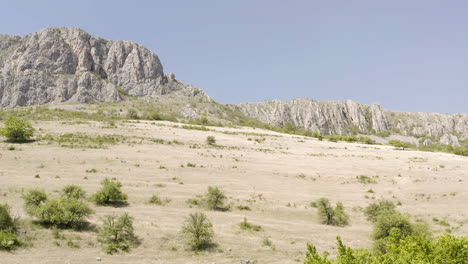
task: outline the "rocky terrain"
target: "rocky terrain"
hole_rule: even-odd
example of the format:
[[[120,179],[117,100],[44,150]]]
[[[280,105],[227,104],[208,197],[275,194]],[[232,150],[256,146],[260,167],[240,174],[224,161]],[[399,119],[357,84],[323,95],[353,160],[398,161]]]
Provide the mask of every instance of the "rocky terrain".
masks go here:
[[[275,126],[284,126],[287,122],[306,130],[317,131],[324,135],[347,135],[355,133],[370,134],[377,134],[387,132],[420,138],[425,136],[424,144],[433,144],[437,143],[455,146],[460,146],[459,138],[464,139],[468,137],[468,114],[414,113],[381,109],[380,105],[367,105],[352,101],[317,101],[305,98],[299,98],[286,102],[277,100],[257,103],[244,103],[230,106],[250,117]]]
[[[217,120],[225,118],[229,122],[227,108],[215,102],[201,89],[182,83],[176,79],[174,74],[165,75],[158,56],[143,46],[131,41],[114,41],[92,36],[79,28],[47,28],[38,32],[20,37],[16,36],[0,35],[0,109],[68,102],[120,102],[130,96],[149,102],[178,104],[177,108],[183,118],[193,119],[205,114]],[[233,110],[238,113],[270,125],[282,127],[288,122],[302,129],[319,132],[324,135],[375,134],[389,133],[412,137],[410,141],[425,145],[440,144],[459,146],[461,140],[468,138],[468,114],[458,114],[414,113],[386,110],[377,105],[367,105],[352,101],[317,101],[305,98],[299,98],[288,102],[274,101],[228,105]],[[195,104],[204,101],[204,106]]]
[[[65,102],[117,102],[122,100],[122,95],[141,96],[155,98],[168,94],[176,94],[181,97],[197,97],[204,100],[211,100],[202,90],[182,83],[176,80],[174,74],[166,76],[158,56],[146,48],[136,43],[129,41],[112,41],[93,36],[78,28],[47,28],[38,32],[20,37],[19,36],[0,35],[0,108],[7,108]]]

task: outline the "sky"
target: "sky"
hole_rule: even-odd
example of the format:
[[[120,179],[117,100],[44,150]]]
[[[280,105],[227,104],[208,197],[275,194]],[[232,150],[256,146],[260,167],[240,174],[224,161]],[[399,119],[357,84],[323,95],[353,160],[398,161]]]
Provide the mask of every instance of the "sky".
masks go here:
[[[174,72],[179,80],[203,89],[214,99],[223,103],[255,102],[274,99],[289,100],[300,97],[306,97],[318,100],[354,100],[368,104],[377,103],[388,109],[421,112],[468,113],[468,0],[393,0],[389,1],[377,0],[322,0],[247,0],[225,1],[218,0],[124,1],[117,0],[43,1],[0,0],[0,34],[24,35],[49,27],[79,27],[94,35],[113,40],[130,40],[143,44],[158,55],[166,73]]]

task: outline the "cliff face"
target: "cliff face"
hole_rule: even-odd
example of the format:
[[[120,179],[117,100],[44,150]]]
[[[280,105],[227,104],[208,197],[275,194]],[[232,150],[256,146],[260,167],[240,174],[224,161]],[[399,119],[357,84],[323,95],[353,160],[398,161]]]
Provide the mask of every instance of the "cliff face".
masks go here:
[[[178,82],[174,76],[168,77],[164,75],[163,68],[157,55],[139,44],[129,41],[112,41],[92,36],[81,29],[75,28],[47,28],[38,32],[24,36],[16,36],[0,35],[0,108],[8,108],[70,101],[79,102],[117,102],[122,99],[119,91],[134,96],[156,97],[171,93],[192,97],[197,96],[206,100],[210,100],[208,96],[200,89]]]
[[[389,130],[405,135],[433,137],[437,138],[442,137],[440,143],[452,145],[457,145],[457,136],[468,139],[468,114],[459,114],[415,113],[385,110],[378,105],[367,105],[352,101],[316,101],[304,98],[300,98],[285,102],[277,100],[257,103],[244,103],[236,105],[228,105],[232,108],[240,111],[250,117],[272,125],[281,126],[288,122],[298,127],[313,131],[318,131],[322,134],[327,135],[336,134],[345,135],[358,130],[366,134],[383,132]]]

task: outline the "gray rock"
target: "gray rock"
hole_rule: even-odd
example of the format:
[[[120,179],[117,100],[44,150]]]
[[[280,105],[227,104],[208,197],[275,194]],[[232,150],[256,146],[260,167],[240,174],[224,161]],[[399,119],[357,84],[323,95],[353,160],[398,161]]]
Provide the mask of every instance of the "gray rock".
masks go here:
[[[430,139],[425,139],[422,144],[425,146],[429,146],[434,144],[434,142]]]
[[[459,142],[458,137],[451,134],[445,134],[440,138],[439,143],[441,144],[450,145],[455,147],[459,147],[460,146]]]
[[[157,98],[167,94],[174,93],[178,96],[197,97],[203,100],[211,100],[202,90],[182,83],[175,80],[175,75],[165,76],[158,56],[146,48],[132,41],[112,41],[93,36],[78,28],[47,28],[38,32],[23,36],[16,36],[0,35],[0,109],[70,101],[79,102],[117,102],[122,100],[119,89],[129,95],[153,98]]]
[[[468,138],[468,114],[411,113],[411,112],[394,111],[382,109],[379,105],[367,105],[352,101],[317,101],[305,98],[298,98],[288,102],[284,102],[277,100],[255,103],[243,103],[235,105],[227,105],[230,107],[241,112],[250,117],[271,125],[282,126],[287,122],[304,129],[319,132],[324,135],[338,134],[345,135],[359,131],[364,134],[378,133],[389,130],[398,131],[398,133],[404,136],[434,136],[438,137],[447,133],[459,134],[464,138]]]

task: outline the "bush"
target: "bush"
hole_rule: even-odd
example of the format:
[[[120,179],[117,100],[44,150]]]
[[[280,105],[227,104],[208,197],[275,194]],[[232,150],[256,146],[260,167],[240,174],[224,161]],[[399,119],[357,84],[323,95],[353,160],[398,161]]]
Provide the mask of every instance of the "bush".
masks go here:
[[[225,210],[228,209],[224,207],[224,201],[226,197],[223,191],[222,191],[217,187],[209,186],[208,189],[207,193],[205,195],[205,200],[204,198],[207,207],[212,210]]]
[[[334,214],[335,216],[335,222],[337,226],[344,226],[348,225],[348,221],[349,217],[348,216],[345,212],[343,205],[341,202],[337,202]]]
[[[357,264],[366,263],[370,264],[385,263],[443,263],[464,264],[468,258],[468,237],[457,237],[447,234],[445,234],[434,239],[418,236],[409,236],[402,238],[397,229],[393,229],[389,237],[389,241],[386,245],[387,251],[383,253],[365,249],[353,249],[344,245],[339,237],[337,237],[337,245],[338,251],[335,260],[328,259],[328,252],[321,257],[318,253],[315,246],[308,244],[304,264]]]
[[[26,141],[30,139],[33,135],[34,129],[30,123],[18,117],[14,116],[9,116],[4,122],[5,126],[2,128],[0,128],[0,134],[6,137],[9,141],[16,142]]]
[[[262,231],[262,227],[260,225],[256,225],[252,224],[247,221],[247,218],[244,218],[242,222],[240,224],[240,228],[244,230],[261,231]]]
[[[344,226],[348,224],[348,215],[345,213],[344,208],[341,202],[337,202],[335,209],[333,209],[331,205],[329,200],[326,198],[321,198],[315,203],[313,204],[318,208],[318,212],[321,222],[322,223],[328,225]]]
[[[13,233],[17,231],[15,220],[11,215],[9,206],[6,204],[0,204],[0,232],[11,233]]]
[[[413,145],[407,142],[405,142],[397,140],[390,140],[388,143],[392,146],[399,148],[400,148],[404,149],[413,147]]]
[[[125,203],[127,199],[127,195],[121,191],[122,184],[119,181],[115,180],[110,180],[106,177],[101,183],[102,187],[99,191],[94,194],[91,198],[92,201],[99,205],[105,205],[112,204]]]
[[[135,109],[128,109],[126,116],[128,120],[129,119],[136,120],[140,119],[140,117],[138,113]]]
[[[111,215],[106,215],[102,220],[103,224],[101,228],[99,229],[98,240],[105,245],[105,249],[106,253],[111,254],[120,250],[123,251],[128,251],[132,247],[138,245],[138,240],[134,233],[133,222],[133,218],[126,213],[125,213],[119,217]]]
[[[30,190],[23,197],[25,204],[25,209],[28,215],[36,217],[43,223],[56,226],[73,227],[78,227],[84,223],[86,218],[94,212],[83,200],[73,197],[70,193],[66,193],[64,187],[64,193],[60,198],[54,199],[49,199],[44,191],[36,189]],[[72,188],[76,190],[78,188]]]
[[[382,200],[377,203],[373,203],[366,207],[365,211],[364,209],[364,213],[367,217],[367,220],[372,222],[376,222],[377,221],[377,217],[382,214],[388,212],[394,212],[396,207],[394,203],[390,201],[386,200]]]
[[[0,250],[8,250],[6,251],[12,250],[21,245],[21,243],[19,239],[17,238],[16,234],[7,232],[0,231]]]
[[[162,120],[161,114],[157,111],[156,110],[152,110],[152,111],[148,113],[145,117],[146,120]]]
[[[212,239],[214,234],[212,225],[210,221],[209,221],[204,213],[195,213],[190,215],[186,220],[186,224],[183,226],[182,231],[184,233],[188,236],[188,243],[192,250],[201,250],[206,249],[213,246]]]
[[[68,198],[82,199],[86,197],[86,193],[80,186],[72,184],[68,185],[66,185],[63,189],[63,196],[67,197]]]
[[[45,203],[48,199],[47,195],[43,190],[37,189],[32,189],[27,192],[27,193],[23,195],[23,197],[25,208],[26,213],[32,216],[37,215],[38,213],[38,208]]]
[[[214,145],[216,144],[216,140],[214,136],[208,136],[206,139],[206,143],[209,145]]]

